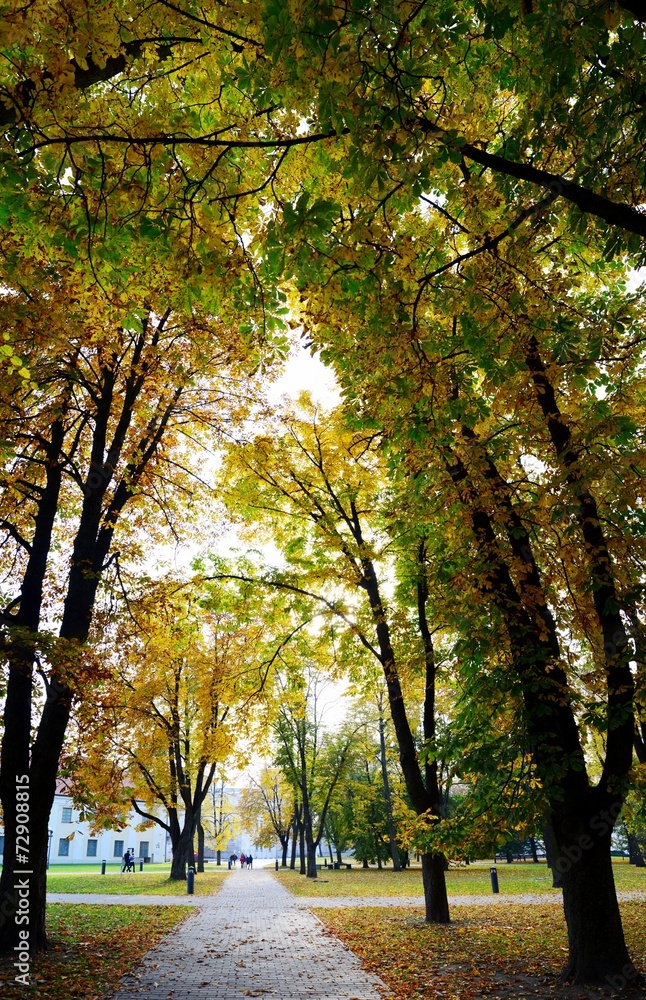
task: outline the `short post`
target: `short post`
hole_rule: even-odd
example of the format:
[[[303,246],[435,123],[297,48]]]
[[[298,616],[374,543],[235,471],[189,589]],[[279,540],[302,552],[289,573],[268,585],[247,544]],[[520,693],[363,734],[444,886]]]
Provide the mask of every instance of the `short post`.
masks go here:
[[[142,859],[139,864],[139,868],[140,872],[143,872],[144,863]]]
[[[194,879],[195,873],[194,869],[191,865],[188,869],[187,878],[187,894],[194,894]]]
[[[102,860],[101,873],[103,875],[107,874],[106,873],[106,860]]]
[[[231,870],[231,861],[229,858],[228,863],[228,870]]]
[[[499,894],[499,887],[498,876],[496,867],[490,867],[490,874],[492,890],[494,894]]]
[[[279,869],[279,863],[277,858],[275,861],[275,870],[278,871]]]

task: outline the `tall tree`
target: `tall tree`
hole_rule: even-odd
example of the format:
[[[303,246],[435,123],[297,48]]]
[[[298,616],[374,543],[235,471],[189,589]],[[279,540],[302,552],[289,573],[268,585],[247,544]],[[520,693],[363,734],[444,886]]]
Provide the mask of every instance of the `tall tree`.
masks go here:
[[[293,787],[287,783],[276,768],[264,767],[257,780],[253,780],[243,791],[240,804],[240,811],[245,828],[252,833],[252,842],[262,847],[272,848],[278,839],[282,856],[281,866],[286,868],[290,833],[292,829],[296,812]]]
[[[29,285],[3,291],[13,340],[29,358],[30,380],[21,379],[19,369],[5,385],[0,405],[4,439],[13,443],[4,453],[2,523],[5,536],[3,555],[8,573],[4,586],[3,653],[7,674],[0,786],[5,826],[5,850],[0,892],[5,919],[0,930],[0,950],[12,950],[18,928],[11,917],[17,903],[14,872],[16,868],[16,781],[28,779],[31,796],[30,833],[31,950],[45,947],[44,913],[47,830],[59,759],[73,700],[89,692],[98,665],[84,654],[100,585],[107,571],[119,577],[115,539],[130,536],[132,557],[141,551],[136,529],[155,507],[161,510],[168,526],[188,493],[185,461],[191,437],[199,438],[198,423],[215,431],[225,411],[237,412],[241,406],[226,378],[242,378],[244,350],[236,335],[217,341],[218,322],[195,314],[174,313],[154,295],[147,301],[126,301],[109,308],[99,289],[89,290],[70,266],[52,277],[45,265],[26,272]],[[150,538],[162,538],[162,532],[150,527]],[[218,363],[228,375],[211,374]],[[131,512],[130,522],[123,525],[123,511]]]
[[[201,813],[216,773],[234,754],[252,707],[264,688],[265,672],[256,655],[262,644],[263,622],[249,620],[248,606],[238,619],[235,606],[224,594],[219,608],[207,608],[178,583],[167,580],[160,584],[149,584],[149,593],[138,600],[131,598],[115,641],[120,657],[110,677],[79,714],[82,738],[76,748],[77,758],[68,762],[72,775],[72,788],[91,810],[94,802],[99,816],[104,799],[122,800],[145,820],[158,824],[170,836],[173,854],[170,879],[184,879]],[[138,625],[131,636],[131,614]]]
[[[317,668],[306,667],[306,677],[284,688],[273,728],[276,745],[276,763],[291,786],[298,791],[302,812],[302,826],[307,855],[306,874],[308,878],[317,878],[316,851],[325,834],[328,812],[334,796],[339,794],[342,780],[347,766],[354,735],[353,731],[332,733],[325,730],[319,703],[321,677]]]
[[[435,759],[431,750],[434,732],[435,664],[430,630],[425,625],[426,592],[422,565],[417,575],[418,635],[423,647],[424,705],[424,741],[428,746],[423,767],[419,758],[416,728],[409,718],[396,650],[397,614],[383,596],[383,563],[387,568],[391,541],[384,519],[380,517],[380,491],[385,486],[378,448],[372,446],[374,435],[353,434],[345,429],[341,414],[327,416],[315,412],[306,398],[301,399],[302,412],[287,417],[279,434],[270,439],[263,435],[231,453],[229,477],[237,476],[239,485],[234,493],[236,508],[257,521],[270,513],[273,537],[282,543],[296,578],[269,577],[267,584],[297,590],[318,585],[317,596],[332,614],[340,616],[382,667],[399,751],[400,763],[411,802],[417,814],[428,818],[431,824],[440,821],[441,809]],[[443,855],[433,849],[423,852],[423,875],[428,921],[449,922]],[[364,597],[360,624],[349,619],[335,591],[350,588]],[[420,544],[414,530],[407,538],[417,554]]]

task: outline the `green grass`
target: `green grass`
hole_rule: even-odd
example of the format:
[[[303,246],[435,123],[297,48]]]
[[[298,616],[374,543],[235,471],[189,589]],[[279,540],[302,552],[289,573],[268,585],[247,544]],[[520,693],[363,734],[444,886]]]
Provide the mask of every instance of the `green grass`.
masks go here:
[[[565,986],[557,980],[567,954],[567,937],[562,908],[554,906],[518,906],[502,904],[498,906],[452,908],[450,925],[429,925],[424,922],[421,910],[358,908],[322,909],[315,911],[329,931],[341,938],[363,961],[364,966],[381,977],[391,989],[396,1000],[518,1000],[525,997],[540,1000],[585,1000],[602,996],[599,991]],[[646,974],[646,902],[625,902],[620,905],[629,953],[639,971]]]
[[[275,875],[294,894],[302,896],[359,896],[417,897],[423,895],[421,869],[416,867],[397,874],[390,869],[381,870],[356,868],[349,871],[323,869],[316,880],[307,879],[296,872],[282,869]],[[553,894],[551,873],[544,863],[522,863],[497,864],[500,892],[505,894],[548,893]],[[478,862],[471,865],[451,869],[447,874],[447,885],[449,896],[470,895],[491,895],[490,862]],[[637,869],[620,860],[614,866],[617,891],[646,891],[646,869]]]
[[[97,893],[139,895],[143,894],[160,895],[186,895],[186,882],[169,881],[169,865],[164,871],[146,870],[142,872],[126,873],[112,872],[102,876],[99,870],[94,872],[49,870],[47,882],[48,892],[75,893]],[[209,895],[217,891],[228,873],[228,869],[216,869],[196,874],[194,887],[196,895]]]
[[[92,863],[51,864],[49,868],[50,873],[101,873],[101,861]],[[160,872],[170,873],[171,863],[169,861],[144,865],[143,873]],[[117,873],[121,872],[122,862],[119,858],[111,862],[107,862],[106,873]],[[227,871],[228,867],[226,861],[219,867],[213,862],[205,862],[206,871]],[[139,873],[139,867],[137,863],[135,872]]]
[[[31,981],[28,987],[14,981],[15,970],[11,965],[11,960],[0,960],[0,994],[3,1000],[101,1000],[116,989],[120,979],[136,965],[142,956],[191,912],[183,907],[141,906],[112,906],[69,904],[50,904],[47,908],[47,924],[50,947],[46,954],[31,959]]]

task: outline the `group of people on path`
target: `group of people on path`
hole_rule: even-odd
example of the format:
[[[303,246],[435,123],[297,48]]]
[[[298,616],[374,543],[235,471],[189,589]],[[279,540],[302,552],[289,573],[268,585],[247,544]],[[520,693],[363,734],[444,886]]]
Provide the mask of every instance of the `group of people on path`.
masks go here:
[[[237,854],[232,854],[229,860],[231,867],[235,867],[237,861],[240,860],[240,865],[241,869],[248,868],[246,869],[251,869],[253,865],[253,858],[251,854],[246,855],[242,852],[238,860]]]
[[[134,856],[134,852],[131,852],[129,848],[123,856],[123,865],[120,873],[131,871],[135,872]]]

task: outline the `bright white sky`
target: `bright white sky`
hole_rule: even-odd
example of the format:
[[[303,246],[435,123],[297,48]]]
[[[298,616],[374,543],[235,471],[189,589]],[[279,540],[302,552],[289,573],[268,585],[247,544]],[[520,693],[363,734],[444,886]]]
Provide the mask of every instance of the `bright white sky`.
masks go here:
[[[334,374],[331,369],[325,366],[318,357],[298,344],[294,344],[283,373],[276,381],[267,386],[267,395],[271,403],[278,403],[285,396],[295,399],[303,390],[307,390],[316,402],[327,407],[332,407],[340,403],[340,395]]]

